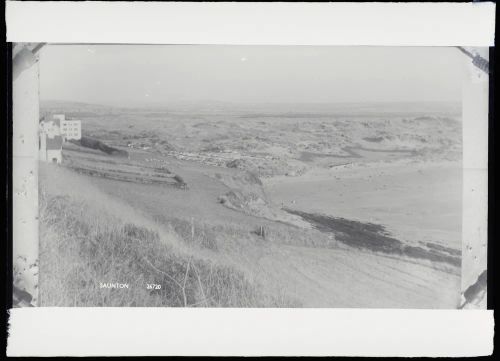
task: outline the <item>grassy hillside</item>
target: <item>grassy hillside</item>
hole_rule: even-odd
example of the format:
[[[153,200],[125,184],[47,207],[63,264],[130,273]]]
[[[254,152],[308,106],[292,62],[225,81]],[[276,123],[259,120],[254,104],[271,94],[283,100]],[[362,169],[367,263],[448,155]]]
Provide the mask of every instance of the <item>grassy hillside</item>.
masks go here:
[[[279,296],[267,294],[260,289],[259,284],[249,280],[243,272],[223,263],[196,254],[196,250],[179,246],[179,235],[142,225],[139,216],[137,224],[130,220],[131,215],[122,214],[103,209],[102,203],[107,201],[98,193],[84,199],[67,194],[68,186],[81,186],[64,177],[65,173],[53,166],[41,165],[45,168],[45,180],[51,183],[42,184],[40,191],[40,261],[43,271],[40,277],[40,305],[45,306],[189,306],[230,307],[283,307],[297,305],[297,302]],[[128,283],[129,289],[100,289],[100,282],[105,283],[111,282]],[[148,290],[146,284],[162,284],[161,290]]]

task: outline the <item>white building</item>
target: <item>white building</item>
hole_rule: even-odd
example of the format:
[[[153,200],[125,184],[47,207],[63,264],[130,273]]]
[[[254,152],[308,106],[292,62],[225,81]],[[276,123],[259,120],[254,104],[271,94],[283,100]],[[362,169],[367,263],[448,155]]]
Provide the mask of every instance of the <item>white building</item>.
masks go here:
[[[46,162],[51,162],[59,164],[62,162],[62,147],[63,139],[61,135],[57,134],[57,135],[41,131],[39,134],[39,160]]]
[[[81,139],[81,120],[66,120],[64,114],[54,114],[51,119],[42,119],[39,124],[39,160],[47,162],[53,162],[58,164],[62,162],[62,146],[63,142],[73,139],[77,140]]]
[[[71,140],[77,140],[81,139],[81,121],[72,119],[67,121],[64,114],[54,114],[53,117],[54,119],[59,121],[60,127],[60,131],[64,141]]]
[[[61,132],[64,137],[64,141],[73,139],[77,140],[81,139],[81,121],[79,120],[63,120],[61,123]]]
[[[46,161],[49,162],[60,164],[62,161],[62,146],[63,140],[62,136],[59,135],[52,138],[46,138]]]
[[[50,119],[48,120],[44,119],[40,121],[39,126],[39,132],[42,133],[46,134],[49,138],[51,138],[57,135],[61,135],[60,126],[60,120],[55,118],[54,119]]]
[[[62,163],[62,141],[63,141],[60,130],[60,119],[53,117],[55,118],[49,120],[43,119],[39,124],[39,159],[42,161],[47,162]]]

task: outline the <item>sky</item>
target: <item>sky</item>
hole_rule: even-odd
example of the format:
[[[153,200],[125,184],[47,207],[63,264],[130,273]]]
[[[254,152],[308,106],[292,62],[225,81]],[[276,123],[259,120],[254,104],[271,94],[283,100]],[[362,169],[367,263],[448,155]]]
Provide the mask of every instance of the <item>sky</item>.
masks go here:
[[[54,45],[46,45],[40,52],[40,95],[42,100],[61,100],[121,106],[126,105],[166,104],[178,102],[290,103],[396,102],[417,102],[421,101],[460,102],[464,55],[452,47],[294,46],[157,45]]]

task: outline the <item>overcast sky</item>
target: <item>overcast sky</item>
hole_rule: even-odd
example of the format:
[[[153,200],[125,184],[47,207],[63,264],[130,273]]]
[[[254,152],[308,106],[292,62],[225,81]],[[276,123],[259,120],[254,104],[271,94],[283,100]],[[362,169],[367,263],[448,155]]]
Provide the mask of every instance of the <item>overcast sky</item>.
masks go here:
[[[306,103],[315,102],[461,101],[461,86],[464,55],[452,47],[360,47],[276,46],[197,46],[139,45],[49,45],[41,50],[40,64],[41,100],[63,100],[116,105],[124,105],[189,101],[264,102]]]

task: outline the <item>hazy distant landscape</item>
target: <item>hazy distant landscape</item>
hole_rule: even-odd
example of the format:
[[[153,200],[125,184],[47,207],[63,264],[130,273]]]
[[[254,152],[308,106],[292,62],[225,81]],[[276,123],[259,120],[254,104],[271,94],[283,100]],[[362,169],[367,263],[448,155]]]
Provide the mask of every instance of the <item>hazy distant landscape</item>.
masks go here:
[[[63,144],[63,165],[40,164],[40,269],[40,301],[43,306],[190,306],[277,307],[360,307],[457,308],[460,298],[461,250],[462,128],[459,103],[275,104],[177,104],[169,106],[121,107],[47,100],[41,104],[41,115],[62,114],[82,121],[82,135],[118,151],[112,154],[91,148],[83,141]],[[97,289],[98,282],[126,282],[138,286],[126,291]],[[162,283],[162,290],[144,290],[143,283]]]

